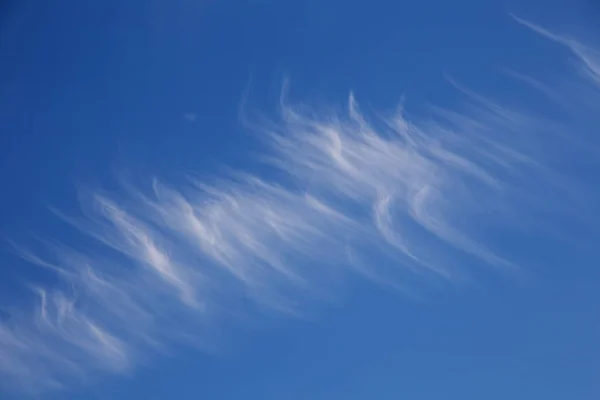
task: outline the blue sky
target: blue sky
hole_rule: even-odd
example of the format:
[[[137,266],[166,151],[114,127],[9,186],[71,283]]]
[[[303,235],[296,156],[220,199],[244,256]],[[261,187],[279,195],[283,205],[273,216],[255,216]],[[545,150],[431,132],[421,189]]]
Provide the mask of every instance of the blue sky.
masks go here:
[[[597,399],[600,393],[600,273],[598,269],[598,208],[600,69],[600,7],[591,0],[500,1],[182,0],[110,0],[99,2],[13,0],[0,5],[0,234],[0,345],[4,398],[91,399],[462,399]]]

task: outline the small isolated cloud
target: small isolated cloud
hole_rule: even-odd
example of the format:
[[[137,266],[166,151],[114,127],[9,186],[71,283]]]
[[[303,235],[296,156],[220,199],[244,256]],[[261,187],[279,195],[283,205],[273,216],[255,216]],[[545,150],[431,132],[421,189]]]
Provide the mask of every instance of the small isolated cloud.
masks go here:
[[[190,112],[189,113],[185,113],[184,116],[185,119],[190,122],[195,122],[197,118],[197,117],[196,113]]]
[[[124,374],[174,342],[205,347],[211,326],[237,312],[256,313],[266,310],[292,316],[302,311],[303,299],[326,298],[339,277],[352,274],[404,290],[426,282],[455,282],[468,272],[462,267],[466,258],[502,271],[517,271],[520,265],[492,246],[487,236],[497,230],[519,233],[534,226],[547,227],[564,216],[589,223],[589,203],[584,190],[571,181],[568,171],[558,169],[555,162],[569,156],[564,150],[585,142],[585,137],[576,137],[578,125],[553,124],[551,119],[496,102],[452,82],[465,96],[467,106],[448,109],[432,107],[429,116],[414,117],[403,108],[376,118],[362,111],[351,94],[343,111],[332,113],[298,106],[283,98],[278,118],[268,124],[248,124],[249,129],[258,130],[268,147],[264,159],[281,179],[265,178],[249,171],[176,185],[148,177],[146,187],[137,180],[123,180],[122,192],[117,195],[94,191],[81,194],[81,217],[66,219],[82,236],[76,242],[48,245],[43,255],[20,249],[23,259],[55,272],[62,283],[52,288],[35,287],[35,309],[14,314],[9,322],[0,324],[0,352],[6,381],[14,387],[37,392],[84,383],[101,374]],[[531,29],[572,49],[586,75],[570,77],[598,90],[599,65],[592,50],[528,24]],[[547,89],[547,83],[514,73],[517,78],[566,102],[567,96]],[[584,111],[571,121],[598,121],[597,114]],[[591,147],[581,146],[577,157],[586,157]],[[187,112],[183,117],[193,122],[197,115]],[[95,245],[84,247],[85,238]]]

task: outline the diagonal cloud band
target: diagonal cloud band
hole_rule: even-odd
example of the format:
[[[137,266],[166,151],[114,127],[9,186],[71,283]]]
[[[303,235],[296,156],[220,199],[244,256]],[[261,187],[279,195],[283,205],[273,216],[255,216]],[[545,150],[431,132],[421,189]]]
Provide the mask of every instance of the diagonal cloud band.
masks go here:
[[[44,256],[19,247],[22,258],[56,273],[61,283],[53,287],[36,286],[37,305],[32,313],[20,312],[0,325],[0,351],[5,377],[15,388],[38,392],[83,383],[102,373],[128,373],[154,353],[165,351],[172,342],[204,346],[205,333],[216,320],[242,309],[248,312],[268,310],[294,315],[301,312],[304,299],[325,297],[340,276],[350,272],[403,290],[414,283],[463,279],[465,256],[501,270],[519,271],[520,265],[490,246],[489,231],[521,232],[537,228],[549,233],[553,222],[569,219],[588,225],[593,202],[585,186],[559,167],[572,148],[581,157],[592,157],[593,147],[584,137],[563,134],[572,128],[496,102],[452,82],[470,101],[464,111],[432,107],[428,118],[411,117],[402,106],[385,117],[370,119],[351,94],[345,113],[326,114],[282,100],[278,121],[265,124],[248,124],[269,147],[263,157],[274,173],[272,179],[240,172],[208,182],[190,179],[183,185],[173,185],[153,179],[147,189],[126,180],[120,197],[95,191],[82,194],[82,217],[65,219],[80,233],[94,242],[93,248],[49,244]],[[596,91],[600,90],[600,54],[573,40],[549,32],[519,18],[520,23],[570,49],[577,58],[582,75],[576,76]],[[549,97],[569,104],[568,97],[527,76],[512,74]],[[587,121],[599,121],[593,112],[570,110]],[[365,261],[373,254],[386,261],[376,266]]]

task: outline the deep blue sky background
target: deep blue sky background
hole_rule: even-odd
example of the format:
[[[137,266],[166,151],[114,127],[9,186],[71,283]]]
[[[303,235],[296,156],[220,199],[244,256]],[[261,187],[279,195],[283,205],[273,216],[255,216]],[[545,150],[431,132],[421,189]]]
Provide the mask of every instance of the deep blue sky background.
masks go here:
[[[509,18],[509,11],[549,26],[587,35],[600,23],[600,13],[593,2],[557,0],[514,2],[468,0],[380,1],[303,0],[297,1],[249,0],[111,0],[92,2],[57,0],[47,2],[22,0],[0,9],[0,93],[0,234],[16,240],[32,232],[42,235],[69,235],[47,210],[48,204],[68,210],[76,204],[75,189],[81,184],[110,184],[115,169],[124,166],[170,177],[188,170],[210,175],[223,166],[252,167],[250,152],[260,149],[239,123],[238,110],[244,91],[249,87],[250,108],[269,114],[276,106],[283,76],[291,78],[291,96],[324,104],[342,104],[351,89],[367,108],[390,109],[405,94],[411,103],[452,105],[458,93],[443,79],[445,71],[471,87],[506,97],[518,91],[497,71],[501,66],[542,77],[557,73],[546,66],[553,60],[566,59],[567,51],[532,34]],[[600,276],[597,258],[590,249],[574,253],[547,241],[532,249],[508,242],[506,246],[519,258],[536,258],[536,264],[524,280],[500,274],[482,277],[477,285],[434,291],[426,302],[416,302],[366,282],[354,282],[339,306],[325,306],[309,320],[271,320],[256,330],[241,328],[228,332],[223,351],[214,356],[178,349],[176,357],[163,359],[127,378],[104,378],[96,386],[73,393],[57,393],[55,399],[341,399],[474,400],[593,399],[600,395]],[[0,304],[18,305],[28,300],[23,283],[31,279],[51,279],[12,256],[7,247],[0,255]],[[185,113],[195,113],[195,121],[186,120]]]

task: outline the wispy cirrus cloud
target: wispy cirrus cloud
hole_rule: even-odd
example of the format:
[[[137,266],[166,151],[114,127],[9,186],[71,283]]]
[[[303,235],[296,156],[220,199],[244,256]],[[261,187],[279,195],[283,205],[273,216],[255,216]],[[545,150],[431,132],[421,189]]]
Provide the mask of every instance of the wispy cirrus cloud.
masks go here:
[[[518,232],[565,218],[586,220],[589,203],[582,186],[571,180],[568,172],[556,169],[565,148],[582,139],[563,135],[563,125],[553,125],[547,116],[537,117],[528,111],[508,107],[451,82],[467,96],[468,106],[452,110],[432,107],[427,117],[413,117],[401,107],[381,118],[368,118],[351,94],[344,112],[326,113],[282,100],[278,119],[272,123],[252,126],[268,146],[264,159],[274,172],[270,178],[246,172],[207,181],[188,179],[185,184],[174,185],[151,178],[147,187],[125,179],[119,195],[91,191],[82,193],[80,218],[64,218],[93,245],[48,244],[44,255],[21,249],[20,254],[30,262],[53,271],[62,283],[54,287],[34,287],[37,305],[32,313],[20,312],[0,326],[0,352],[7,383],[36,392],[79,384],[103,373],[126,373],[173,342],[203,346],[212,325],[241,309],[250,312],[269,310],[293,315],[302,312],[302,299],[328,295],[328,289],[342,274],[353,273],[396,287],[410,286],[407,282],[450,281],[461,278],[466,256],[495,268],[517,270],[520,266],[490,244],[486,231],[503,230]],[[600,65],[595,51],[517,18],[518,22],[574,51],[587,84],[598,88]],[[548,85],[520,74],[518,78],[549,94]],[[594,114],[583,117],[597,122]],[[562,94],[551,91],[556,100]]]
[[[554,33],[540,26],[513,15],[514,20],[535,32],[555,42],[564,46],[572,52],[577,58],[579,68],[594,84],[599,85],[600,83],[600,51],[592,48],[571,37]]]

